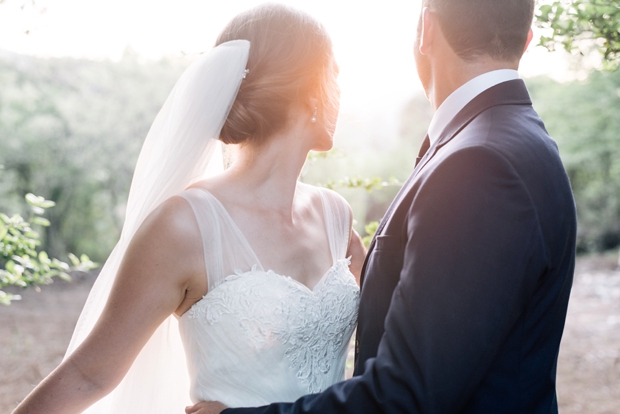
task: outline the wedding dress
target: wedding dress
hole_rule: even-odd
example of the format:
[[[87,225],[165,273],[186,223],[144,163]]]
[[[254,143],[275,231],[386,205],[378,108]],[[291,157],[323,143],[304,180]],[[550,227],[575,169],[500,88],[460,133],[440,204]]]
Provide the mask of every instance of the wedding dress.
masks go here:
[[[348,344],[356,323],[360,289],[349,269],[349,260],[345,258],[349,237],[349,211],[345,201],[333,191],[310,187],[321,194],[323,213],[333,264],[312,290],[289,276],[281,275],[263,267],[247,241],[222,204],[205,189],[193,188],[181,193],[193,209],[202,235],[209,292],[180,318],[179,324],[189,369],[192,402],[218,400],[231,407],[257,406],[275,402],[293,401],[305,394],[318,392],[343,379]]]
[[[350,220],[348,207],[336,193],[321,189],[325,223],[334,264],[315,288],[311,290],[292,279],[264,268],[222,205],[206,191],[186,188],[223,170],[221,144],[217,139],[247,71],[250,42],[243,40],[234,40],[220,45],[197,58],[180,77],[150,129],[139,156],[129,195],[125,221],[120,239],[102,269],[82,311],[65,357],[70,357],[90,333],[103,311],[127,247],[143,220],[165,200],[180,194],[192,205],[202,233],[210,292],[180,318],[171,315],[154,332],[119,385],[108,395],[84,412],[90,414],[167,414],[179,412],[191,402],[189,393],[194,401],[216,399],[232,406],[253,405],[277,401],[291,401],[304,394],[319,391],[343,378],[346,349],[356,318],[359,291],[347,266],[346,254]]]

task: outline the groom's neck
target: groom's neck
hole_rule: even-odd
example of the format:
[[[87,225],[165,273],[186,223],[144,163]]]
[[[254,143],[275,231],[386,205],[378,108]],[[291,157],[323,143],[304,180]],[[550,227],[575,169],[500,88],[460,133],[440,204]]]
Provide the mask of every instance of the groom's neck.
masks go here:
[[[496,70],[505,69],[512,69],[517,70],[519,65],[519,60],[513,61],[499,61],[483,55],[472,60],[464,60],[455,55],[455,57],[447,62],[434,62],[431,69],[432,74],[431,79],[431,84],[428,90],[428,97],[431,103],[432,108],[436,111],[449,95],[469,81],[482,74]]]

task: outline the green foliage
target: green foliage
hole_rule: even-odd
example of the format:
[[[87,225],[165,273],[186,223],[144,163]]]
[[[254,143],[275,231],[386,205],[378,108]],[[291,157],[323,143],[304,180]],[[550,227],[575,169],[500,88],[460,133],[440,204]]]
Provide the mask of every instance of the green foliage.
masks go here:
[[[360,193],[358,190],[363,190],[367,198],[371,200],[377,195],[376,190],[382,190],[390,188],[398,189],[402,186],[402,182],[394,177],[391,177],[387,182],[378,176],[371,178],[356,178],[346,177],[335,180],[329,177],[326,183],[317,183],[316,185],[339,191],[345,190],[349,193],[346,195],[350,203],[356,199],[352,196],[355,192]],[[319,167],[324,171],[328,171],[333,174],[334,172],[333,164],[330,166],[330,160],[338,160],[351,161],[342,149],[337,148],[327,152],[323,152],[317,153],[313,152],[309,153],[302,179],[307,179],[309,172],[313,169]],[[379,222],[375,220],[371,219],[367,215],[364,219],[364,223],[368,223],[363,226],[364,234],[362,238],[366,247],[368,247],[377,229]],[[358,209],[354,208],[354,212],[359,213],[363,209]],[[382,203],[382,207],[387,207],[387,203]],[[354,224],[359,223],[355,219]]]
[[[364,226],[365,231],[365,235],[361,238],[367,249],[368,248],[375,234],[378,229],[379,223],[378,221],[372,221]]]
[[[323,186],[330,189],[345,188],[360,188],[370,192],[390,186],[402,187],[402,183],[394,177],[391,177],[388,181],[384,181],[381,177],[365,178],[357,178],[346,177],[336,180],[328,179],[327,183]]]
[[[419,93],[406,103],[399,116],[395,117],[395,122],[398,127],[395,131],[378,128],[370,130],[356,119],[348,118],[346,114],[340,117],[336,142],[342,149],[320,154],[311,154],[302,178],[304,182],[327,187],[335,190],[345,197],[351,206],[355,217],[355,228],[360,235],[366,235],[368,243],[373,233],[364,227],[369,223],[377,222],[381,219],[403,183],[413,170],[417,154],[432,116],[432,112],[429,102],[423,94]]]
[[[69,271],[88,271],[98,266],[93,262],[85,254],[78,259],[75,255],[69,254],[72,266],[55,258],[50,258],[47,252],[36,249],[40,246],[39,233],[32,229],[32,224],[48,227],[51,223],[42,216],[48,208],[53,207],[56,203],[29,193],[25,198],[32,211],[30,222],[27,221],[18,214],[11,216],[0,213],[0,289],[9,286],[15,286],[24,288],[33,285],[48,284],[52,282],[52,278],[57,277],[66,280],[70,280]],[[14,295],[0,290],[0,304],[9,305],[11,301],[19,299],[19,295]]]
[[[584,82],[558,83],[546,78],[535,78],[527,81],[535,107],[544,121],[551,136],[557,141],[564,165],[568,173],[575,196],[578,214],[578,248],[580,252],[605,251],[620,245],[620,140],[618,136],[620,129],[620,71],[613,72],[595,72]]]
[[[381,177],[367,178],[357,178],[345,177],[337,180],[328,179],[326,184],[316,184],[333,190],[344,189],[363,189],[369,194],[376,190],[381,190],[387,187],[395,187],[400,188],[403,184],[393,176],[388,181],[384,181]],[[314,166],[318,160],[327,160],[337,158],[341,159],[346,157],[345,153],[338,148],[328,152],[316,153],[311,152],[308,156],[306,168],[306,174],[310,167]],[[364,245],[368,248],[379,226],[379,221],[371,221],[364,225],[364,235],[362,238]]]
[[[553,50],[559,45],[569,52],[584,52],[579,48],[585,44],[586,48],[594,48],[600,50],[606,69],[617,69],[620,65],[620,0],[561,0],[543,4],[538,10],[536,17],[538,26],[548,30],[549,34],[541,37],[539,44]]]
[[[118,239],[124,218],[125,203],[138,152],[154,118],[186,63],[184,60],[149,62],[127,52],[120,62],[68,59],[40,59],[6,53],[0,56],[0,161],[4,168],[0,173],[0,211],[27,212],[28,206],[23,202],[25,193],[34,193],[56,201],[56,207],[47,214],[51,224],[42,231],[40,239],[45,250],[54,256],[61,256],[70,251],[80,251],[99,261],[104,261]]]
[[[4,53],[0,56],[0,211],[18,212],[25,217],[31,208],[23,197],[31,192],[56,201],[56,207],[45,214],[52,224],[42,227],[36,245],[53,257],[63,257],[70,251],[81,251],[99,262],[105,259],[118,239],[122,225],[126,198],[139,149],[154,117],[187,62],[183,60],[146,61],[128,51],[120,62],[67,59],[38,59]],[[558,84],[548,80],[538,79],[529,81],[535,104],[553,137],[557,140],[575,192],[579,214],[579,243],[581,251],[604,250],[616,244],[619,224],[618,146],[619,116],[618,75],[593,73],[586,83]],[[430,104],[420,93],[406,104],[400,119],[400,131],[385,130],[370,123],[340,117],[337,144],[343,148],[325,153],[311,153],[301,180],[313,184],[320,183],[341,193],[353,206],[357,231],[368,238],[374,230],[364,225],[380,220],[402,183],[412,171],[417,152],[432,116]],[[549,8],[541,8],[538,19],[556,25],[565,24],[555,17],[565,15],[570,8],[558,9],[553,1]],[[47,224],[43,217],[36,215],[29,222],[28,227]],[[552,39],[559,42],[564,32],[557,32]],[[617,24],[620,18],[610,18],[609,25]],[[9,257],[17,267],[22,264]],[[578,26],[568,23],[567,30]]]

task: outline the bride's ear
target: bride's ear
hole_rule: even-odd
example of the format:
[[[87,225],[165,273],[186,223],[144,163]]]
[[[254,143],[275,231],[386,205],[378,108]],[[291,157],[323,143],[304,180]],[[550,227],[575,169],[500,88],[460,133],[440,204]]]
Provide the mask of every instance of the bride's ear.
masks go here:
[[[319,109],[320,103],[319,99],[314,96],[310,96],[306,101],[307,101],[306,106],[306,110],[309,115],[309,120],[313,123],[317,122],[317,117]]]

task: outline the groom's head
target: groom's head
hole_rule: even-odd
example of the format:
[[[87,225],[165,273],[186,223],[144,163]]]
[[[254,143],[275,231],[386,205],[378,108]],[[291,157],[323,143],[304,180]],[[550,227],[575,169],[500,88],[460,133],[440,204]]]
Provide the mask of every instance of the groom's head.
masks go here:
[[[518,64],[528,40],[534,14],[535,0],[423,0],[423,10],[420,16],[415,52],[420,77],[424,85],[426,76],[431,76],[423,72],[430,70],[426,49],[438,59],[443,59],[440,55],[442,47],[465,63],[474,63],[480,60],[502,62],[510,64]],[[429,42],[432,50],[428,49]]]
[[[435,14],[445,38],[456,54],[465,60],[474,59],[482,55],[486,55],[497,60],[517,60],[522,56],[532,22],[534,13],[535,0],[426,0],[422,2]]]

